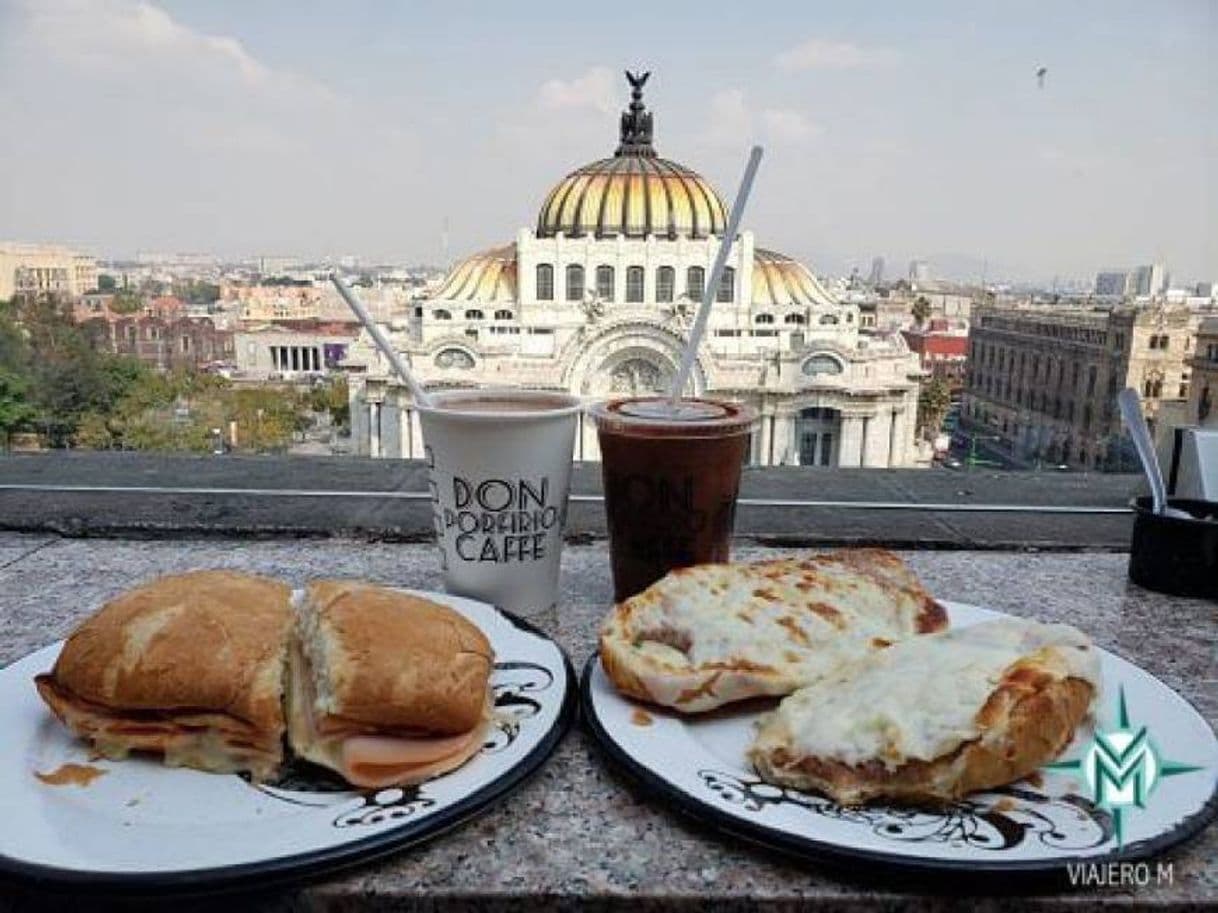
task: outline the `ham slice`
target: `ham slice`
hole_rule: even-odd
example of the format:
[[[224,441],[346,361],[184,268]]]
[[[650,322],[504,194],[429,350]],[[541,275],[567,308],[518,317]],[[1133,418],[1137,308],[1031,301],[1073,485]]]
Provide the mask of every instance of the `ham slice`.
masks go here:
[[[341,749],[342,775],[354,785],[371,788],[421,781],[460,765],[481,747],[485,726],[480,726],[467,733],[456,736],[424,738],[404,738],[384,736],[357,735],[343,739]]]
[[[297,647],[292,662],[288,720],[292,745],[300,756],[332,768],[355,787],[374,789],[419,783],[458,767],[478,752],[483,744],[492,709],[489,693],[483,721],[470,731],[456,735],[430,735],[419,732],[387,732],[332,714],[318,714],[316,706],[316,693],[307,662]]]

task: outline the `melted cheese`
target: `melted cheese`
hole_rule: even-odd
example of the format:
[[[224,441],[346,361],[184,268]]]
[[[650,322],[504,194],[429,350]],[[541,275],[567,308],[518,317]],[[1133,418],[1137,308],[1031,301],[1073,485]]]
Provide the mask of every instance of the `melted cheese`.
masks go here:
[[[631,601],[626,633],[639,653],[660,661],[676,671],[719,662],[744,662],[793,673],[800,681],[809,682],[874,650],[877,639],[886,643],[915,635],[923,604],[913,596],[887,586],[844,563],[814,560],[807,564],[703,565],[669,575]]]
[[[788,744],[797,755],[837,760],[851,765],[878,759],[890,768],[909,759],[934,760],[981,734],[975,717],[1015,662],[1035,656],[1038,666],[1061,678],[1076,677],[1089,682],[1099,693],[1099,661],[1089,639],[1072,626],[1040,623],[1011,618],[911,639],[874,653],[787,697],[763,725],[757,744]]]

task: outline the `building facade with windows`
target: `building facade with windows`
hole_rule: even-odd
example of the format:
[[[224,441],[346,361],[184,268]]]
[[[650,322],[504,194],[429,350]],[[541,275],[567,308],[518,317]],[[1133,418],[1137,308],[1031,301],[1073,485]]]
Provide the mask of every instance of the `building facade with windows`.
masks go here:
[[[666,391],[677,369],[690,323],[700,303],[727,221],[727,207],[710,183],[689,168],[658,156],[652,142],[652,115],[642,103],[642,79],[632,78],[632,100],[621,118],[620,142],[614,155],[579,168],[554,185],[543,201],[534,227],[519,229],[514,242],[473,256],[456,265],[431,296],[385,326],[393,343],[428,387],[526,386],[568,391],[590,398]],[[751,446],[751,462],[764,465],[907,466],[916,464],[915,415],[921,368],[899,333],[861,332],[858,307],[835,298],[801,262],[757,245],[751,230],[735,238],[693,371],[693,392],[751,403],[762,417]],[[346,361],[351,375],[352,427],[358,453],[373,456],[422,457],[422,440],[412,400],[364,333]],[[599,458],[595,429],[585,421],[576,440],[576,459]]]
[[[969,339],[969,359],[961,415],[964,431],[997,440],[1001,448],[1019,462],[1045,461],[1086,468],[1135,468],[1116,405],[1116,393],[1128,386],[1139,390],[1148,422],[1154,427],[1161,414],[1189,399],[1192,353],[1199,316],[1185,308],[1123,306],[1108,311],[1029,306],[981,308],[974,312]]]
[[[195,319],[179,316],[164,317],[152,314],[92,316],[80,322],[97,350],[136,359],[157,370],[165,371],[182,368],[198,369],[214,363],[230,363],[234,357],[234,338],[232,332],[219,328],[208,318]]]
[[[1212,317],[1203,321],[1198,328],[1191,365],[1192,371],[1187,421],[1200,427],[1218,429],[1218,317]]]
[[[269,325],[247,328],[235,334],[235,362],[239,378],[259,380],[299,380],[330,375],[346,359],[357,332],[355,325],[303,321],[291,326]]]
[[[11,243],[0,243],[0,301],[10,300],[15,294],[31,295],[52,294],[74,298],[97,289],[98,275],[97,261],[93,257],[60,246]]]

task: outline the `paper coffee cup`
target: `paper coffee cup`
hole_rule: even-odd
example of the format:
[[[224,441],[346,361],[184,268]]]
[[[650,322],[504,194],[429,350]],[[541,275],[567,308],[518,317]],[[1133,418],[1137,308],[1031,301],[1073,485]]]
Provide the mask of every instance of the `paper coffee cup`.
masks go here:
[[[563,531],[566,515],[575,434],[581,403],[577,396],[555,392],[505,389],[448,391],[434,394],[432,406],[419,408],[434,519],[447,591],[479,599],[525,617],[549,616],[556,607]]]

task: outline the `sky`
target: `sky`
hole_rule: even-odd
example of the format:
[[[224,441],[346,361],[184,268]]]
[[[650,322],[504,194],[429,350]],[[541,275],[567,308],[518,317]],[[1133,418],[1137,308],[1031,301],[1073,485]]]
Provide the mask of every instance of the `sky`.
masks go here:
[[[548,189],[570,170],[614,151],[618,113],[629,100],[623,67],[651,70],[646,92],[659,153],[700,171],[731,204],[751,143],[767,151],[744,220],[761,244],[801,258],[819,272],[868,271],[872,256],[884,256],[888,276],[905,274],[910,258],[928,259],[933,274],[965,279],[1088,278],[1099,270],[1162,260],[1178,281],[1218,279],[1218,0],[919,2],[535,2],[495,3],[283,0],[0,0],[0,239],[71,242],[108,257],[151,251],[211,252],[223,256],[359,256],[368,261],[440,264],[513,239],[521,226],[531,226]]]

